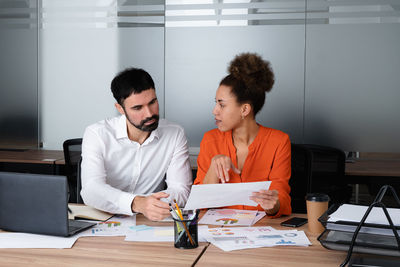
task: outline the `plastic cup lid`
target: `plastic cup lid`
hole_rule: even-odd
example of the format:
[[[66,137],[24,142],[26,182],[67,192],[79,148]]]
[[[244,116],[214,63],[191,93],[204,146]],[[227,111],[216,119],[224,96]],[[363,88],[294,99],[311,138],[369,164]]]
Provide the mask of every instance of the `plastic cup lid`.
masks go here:
[[[306,195],[306,200],[310,201],[321,202],[325,202],[330,200],[329,196],[327,194],[321,193],[310,193]]]

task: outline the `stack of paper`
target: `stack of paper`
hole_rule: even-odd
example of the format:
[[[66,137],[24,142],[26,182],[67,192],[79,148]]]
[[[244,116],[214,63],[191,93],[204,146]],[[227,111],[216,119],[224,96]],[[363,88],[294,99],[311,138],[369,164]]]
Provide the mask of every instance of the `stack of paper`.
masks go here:
[[[265,212],[254,210],[248,210],[226,209],[209,209],[199,222],[199,224],[223,225],[234,226],[250,226],[254,224],[259,220],[266,215]]]
[[[201,235],[205,237],[207,241],[225,251],[263,247],[284,246],[309,246],[311,244],[304,232],[295,230],[276,230],[271,227],[267,226],[265,227],[231,227],[202,229]]]
[[[348,222],[359,223],[362,219],[368,208],[368,206],[354,205],[347,204],[343,204],[333,213],[329,217],[326,227],[328,229],[341,231],[354,232],[357,227],[356,225],[348,225],[344,223]],[[366,223],[388,226],[389,224],[387,219],[382,208],[378,207],[374,207],[367,218]],[[360,232],[375,234],[390,235],[394,235],[392,230],[390,229],[370,227],[361,227]],[[398,227],[400,226],[400,209],[388,208],[388,212],[395,226]],[[400,230],[398,232],[400,235]]]

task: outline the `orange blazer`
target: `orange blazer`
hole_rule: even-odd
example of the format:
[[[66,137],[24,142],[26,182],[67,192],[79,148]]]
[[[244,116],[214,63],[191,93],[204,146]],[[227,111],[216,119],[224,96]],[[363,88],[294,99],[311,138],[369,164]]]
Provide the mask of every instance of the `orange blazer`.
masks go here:
[[[256,137],[250,145],[248,149],[249,150],[242,169],[241,174],[237,174],[231,170],[229,171],[230,183],[266,181],[272,181],[269,190],[277,190],[280,203],[280,209],[274,217],[278,217],[282,215],[290,215],[291,211],[291,205],[289,180],[291,175],[291,145],[289,136],[281,131],[259,125],[260,127]],[[196,178],[193,184],[202,184],[205,176],[210,166],[212,158],[218,154],[222,154],[230,157],[233,164],[237,167],[236,149],[233,144],[232,131],[223,132],[217,129],[214,129],[205,133],[200,145],[200,152],[197,161],[198,169]],[[264,210],[258,205],[257,207],[240,205],[242,206],[231,206],[225,208],[256,210]]]

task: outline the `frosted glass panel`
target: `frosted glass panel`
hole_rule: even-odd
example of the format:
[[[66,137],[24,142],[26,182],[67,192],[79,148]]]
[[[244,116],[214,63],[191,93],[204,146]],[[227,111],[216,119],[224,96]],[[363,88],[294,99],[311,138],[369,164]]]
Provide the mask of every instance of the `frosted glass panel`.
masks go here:
[[[42,45],[41,54],[43,72],[41,76],[41,113],[42,121],[41,125],[44,147],[48,149],[62,149],[62,144],[65,139],[82,137],[85,127],[97,121],[119,114],[114,107],[115,102],[110,89],[111,82],[117,73],[128,67],[136,67],[145,69],[151,74],[155,82],[160,105],[160,115],[163,116],[164,88],[164,10],[163,1],[126,1],[100,0],[80,1],[62,0],[56,1],[43,1],[43,16],[41,38]]]
[[[257,116],[257,121],[266,126],[279,129],[288,133],[293,142],[302,142],[304,86],[304,18],[304,1],[298,1],[278,3],[249,3],[249,1],[240,1],[241,4],[167,5],[166,9],[165,60],[165,114],[167,118],[180,124],[184,127],[188,136],[190,146],[198,147],[204,133],[208,130],[215,128],[212,112],[214,105],[215,93],[220,81],[227,73],[227,66],[236,54],[244,52],[255,52],[271,62],[276,78],[276,82],[272,92],[268,94],[264,108]],[[229,12],[225,13],[226,9],[234,9]],[[289,14],[290,9],[294,14]]]
[[[36,1],[2,1],[0,4],[0,111],[0,148],[13,149],[38,148],[38,97],[37,86],[38,60],[37,53],[38,47],[37,28],[37,6]]]
[[[370,5],[360,5],[366,1],[352,1],[360,6],[344,6],[329,7],[324,16],[328,18],[325,24],[307,24],[306,63],[305,142],[323,144],[337,147],[347,151],[400,152],[399,138],[400,134],[400,107],[398,103],[400,98],[400,55],[399,51],[400,41],[399,5],[397,1],[368,1]]]

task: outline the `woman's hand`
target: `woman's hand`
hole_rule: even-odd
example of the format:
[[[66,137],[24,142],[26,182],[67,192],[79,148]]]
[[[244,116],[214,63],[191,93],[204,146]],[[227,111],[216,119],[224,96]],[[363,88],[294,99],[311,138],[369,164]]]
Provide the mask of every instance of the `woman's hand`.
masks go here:
[[[231,159],[227,156],[220,154],[221,155],[217,155],[212,158],[210,166],[204,178],[203,183],[206,184],[215,184],[220,182],[222,183],[229,182],[229,170],[233,169],[232,170],[237,173],[240,174],[240,170],[239,170],[235,167],[231,161]]]
[[[224,155],[217,155],[212,158],[210,168],[213,168],[214,172],[219,180],[221,181],[221,183],[229,182],[230,177],[229,176],[229,170],[232,170],[231,169],[235,172],[239,174],[241,173],[234,165],[229,157]]]
[[[267,213],[268,215],[272,215],[276,214],[279,210],[280,206],[280,204],[278,196],[278,191],[276,190],[261,190],[257,192],[253,192],[252,196],[249,198],[259,204]]]

